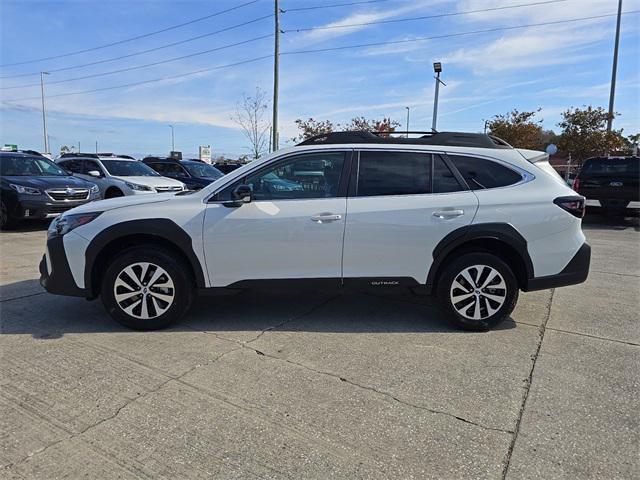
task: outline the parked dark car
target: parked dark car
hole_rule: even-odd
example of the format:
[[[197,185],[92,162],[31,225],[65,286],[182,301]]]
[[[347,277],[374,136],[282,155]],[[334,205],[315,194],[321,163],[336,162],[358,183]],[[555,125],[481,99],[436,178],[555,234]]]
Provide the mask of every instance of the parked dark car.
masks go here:
[[[142,161],[163,176],[179,180],[185,184],[189,190],[198,190],[206,186],[224,175],[222,172],[211,165],[199,160],[190,159],[180,160],[174,159],[167,157],[146,157]]]
[[[216,168],[220,171],[225,175],[233,171],[242,166],[242,164],[236,163],[218,163],[214,164],[215,169]]]
[[[74,177],[69,173],[42,155],[32,152],[16,151],[18,152],[0,152],[0,228],[8,227],[15,221],[19,219],[39,219],[55,217],[65,211],[98,198],[99,194],[98,187],[92,183]]]
[[[626,157],[596,157],[585,160],[573,183],[573,189],[587,199],[587,206],[601,207],[611,213],[623,213],[626,208],[640,208],[640,157],[634,156]]]

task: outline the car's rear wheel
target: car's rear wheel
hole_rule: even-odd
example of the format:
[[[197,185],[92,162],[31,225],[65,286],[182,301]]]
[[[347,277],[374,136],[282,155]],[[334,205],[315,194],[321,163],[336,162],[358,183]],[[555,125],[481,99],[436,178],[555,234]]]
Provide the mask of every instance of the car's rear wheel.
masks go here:
[[[466,330],[481,331],[488,330],[505,320],[513,310],[518,298],[518,286],[517,281],[510,267],[502,260],[496,256],[488,253],[479,252],[461,255],[444,268],[438,280],[437,293],[439,301],[451,320],[456,326]]]
[[[152,245],[147,245],[128,250],[116,257],[108,267],[103,278],[101,293],[101,297],[106,309],[115,320],[128,327],[140,330],[150,330],[162,328],[179,319],[186,313],[193,300],[193,281],[189,274],[189,269],[170,252]]]

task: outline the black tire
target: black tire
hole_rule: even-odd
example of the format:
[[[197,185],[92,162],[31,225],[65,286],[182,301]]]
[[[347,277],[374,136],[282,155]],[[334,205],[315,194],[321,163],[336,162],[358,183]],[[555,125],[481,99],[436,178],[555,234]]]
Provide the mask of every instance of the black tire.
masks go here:
[[[108,313],[117,321],[123,325],[136,330],[153,330],[163,328],[183,317],[191,305],[194,295],[194,283],[189,269],[175,254],[156,245],[141,245],[141,246],[126,250],[112,260],[104,274],[101,287],[101,299]],[[147,268],[146,281],[152,280],[156,271],[165,270],[163,274],[155,281],[155,287],[144,282],[138,287],[129,275],[121,276],[124,269],[133,265],[131,272],[141,277],[143,268],[139,263],[152,264]],[[116,299],[116,288],[119,295],[137,293],[136,297],[119,302]],[[143,318],[142,303],[146,301],[146,313],[151,318]],[[164,298],[172,297],[171,301],[160,300],[159,293]],[[122,286],[123,278],[129,287]],[[172,288],[157,286],[170,284]],[[142,290],[148,293],[143,297]],[[124,308],[131,309],[129,314]],[[162,275],[168,276],[169,282]]]
[[[510,267],[498,257],[489,253],[478,252],[464,254],[456,258],[444,267],[437,280],[437,289],[436,294],[439,302],[453,324],[459,328],[472,331],[487,331],[504,321],[511,313],[515,307],[519,292],[517,280]],[[498,273],[488,285],[483,285],[493,272]],[[464,276],[464,271],[475,283],[471,286]],[[503,298],[502,305],[493,299]],[[483,266],[479,270],[474,266]],[[453,299],[459,299],[456,303]],[[504,284],[505,288],[500,288]],[[475,316],[479,318],[469,318]]]
[[[105,199],[115,198],[124,196],[124,193],[120,190],[116,188],[109,188],[105,193]]]
[[[0,201],[0,230],[8,229],[15,225],[15,219],[11,218],[10,213],[9,215],[9,210],[3,201]]]

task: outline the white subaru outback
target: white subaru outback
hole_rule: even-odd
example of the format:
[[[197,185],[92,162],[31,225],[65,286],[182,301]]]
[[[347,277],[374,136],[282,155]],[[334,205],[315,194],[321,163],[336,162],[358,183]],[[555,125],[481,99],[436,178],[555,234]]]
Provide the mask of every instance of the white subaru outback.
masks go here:
[[[50,225],[46,253],[40,265],[42,285],[51,293],[101,299],[108,312],[120,323],[136,329],[159,329],[180,318],[188,311],[196,292],[208,289],[237,289],[268,283],[298,286],[305,280],[320,285],[372,287],[405,286],[426,293],[434,292],[453,323],[463,329],[487,330],[511,314],[520,291],[545,289],[584,282],[589,270],[590,248],[580,227],[586,204],[550,167],[546,153],[516,149],[497,138],[479,134],[438,133],[417,138],[394,138],[359,132],[342,132],[316,137],[243,166],[197,192],[124,197],[90,203],[66,212]]]

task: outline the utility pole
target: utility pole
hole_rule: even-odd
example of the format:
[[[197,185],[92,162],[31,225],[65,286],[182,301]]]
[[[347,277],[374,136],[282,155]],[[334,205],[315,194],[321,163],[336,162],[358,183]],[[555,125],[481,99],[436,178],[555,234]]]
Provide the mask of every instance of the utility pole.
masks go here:
[[[433,109],[432,132],[436,133],[437,131],[436,126],[437,128],[438,98],[439,100],[439,88],[440,84],[446,86],[446,84],[440,80],[440,74],[442,71],[442,64],[439,62],[435,62],[433,65],[436,76],[434,77],[436,81],[435,86],[434,105]]]
[[[96,139],[95,144],[95,152],[97,155],[98,151],[98,142]]]
[[[79,140],[78,145],[78,151],[80,154],[81,150],[81,143]]]
[[[279,73],[279,62],[280,32],[280,17],[279,0],[274,0],[275,6],[275,34],[274,57],[274,79],[273,108],[272,131],[272,138],[271,143],[273,152],[278,150],[278,107]]]
[[[614,116],[614,104],[616,81],[617,71],[618,55],[620,34],[622,7],[622,0],[619,0],[618,5],[617,22],[615,39],[614,54],[612,70],[611,88],[610,93],[607,127],[607,132],[611,132]]]
[[[43,75],[49,75],[49,73],[41,71],[40,73],[41,77],[41,86],[42,108],[43,127],[44,147],[45,153],[49,153],[49,148],[47,131],[46,124],[46,117],[45,100]]]
[[[410,107],[406,106],[408,107],[405,107],[407,111],[406,131],[406,135],[408,139],[409,138],[409,134],[410,128],[409,129],[410,113]]]
[[[171,138],[172,146],[171,151],[175,151],[174,133],[174,127],[173,125],[169,125],[169,126],[171,129]]]

